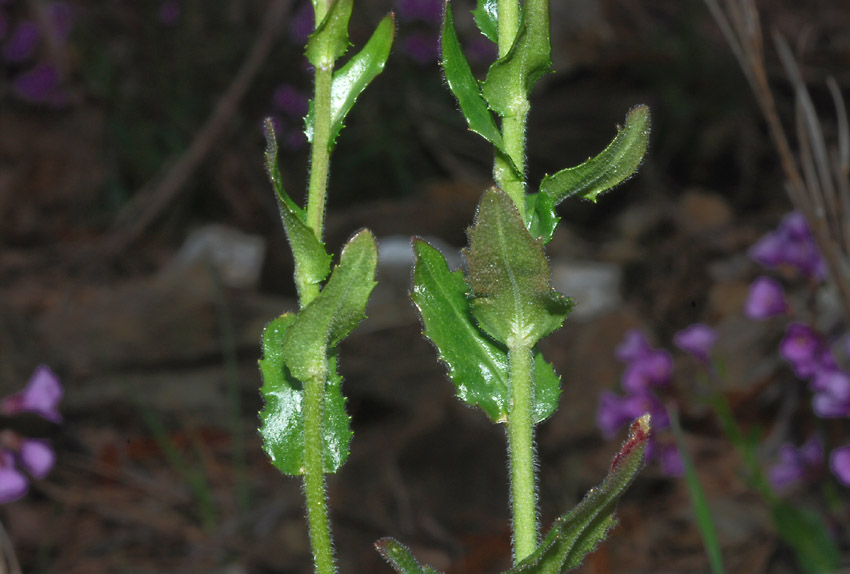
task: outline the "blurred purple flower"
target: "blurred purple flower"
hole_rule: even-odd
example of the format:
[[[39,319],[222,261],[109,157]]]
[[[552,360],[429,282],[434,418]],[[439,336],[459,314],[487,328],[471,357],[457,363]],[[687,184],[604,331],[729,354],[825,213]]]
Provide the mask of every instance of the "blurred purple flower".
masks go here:
[[[683,461],[676,445],[671,443],[657,447],[657,456],[662,472],[669,476],[676,477],[683,476],[685,471]]]
[[[751,247],[749,253],[751,258],[766,267],[776,267],[783,264],[791,265],[809,277],[817,279],[824,279],[826,272],[825,264],[819,253],[804,217],[799,212],[792,212],[785,216],[775,231],[767,234]]]
[[[158,12],[158,20],[163,24],[167,26],[175,26],[179,21],[181,13],[181,9],[177,0],[165,0],[160,6]]]
[[[40,35],[36,21],[26,19],[21,21],[15,26],[3,48],[3,59],[9,63],[16,64],[31,60],[34,55],[40,40]]]
[[[28,482],[26,477],[15,467],[14,460],[14,456],[9,452],[4,450],[0,452],[0,504],[4,504],[21,498],[26,495],[28,488]]]
[[[34,439],[23,439],[20,441],[19,460],[20,466],[36,479],[42,479],[48,474],[55,464],[55,454],[53,450],[46,441]]]
[[[20,74],[14,79],[12,89],[17,97],[30,103],[58,107],[68,104],[68,95],[60,85],[60,75],[55,66],[49,63],[42,63]]]
[[[58,410],[58,404],[62,397],[63,390],[58,378],[48,366],[41,365],[36,368],[27,385],[23,390],[7,397],[0,404],[0,413],[8,416],[23,412],[33,412],[48,420],[58,423],[62,421],[62,417]]]
[[[291,41],[295,44],[300,46],[305,44],[307,40],[314,30],[314,11],[310,2],[303,2],[292,18],[289,31]]]
[[[601,394],[599,407],[597,411],[597,425],[605,437],[611,439],[624,426],[646,413],[650,413],[652,417],[652,426],[654,430],[660,430],[669,426],[669,416],[666,409],[657,397],[649,393],[644,393],[632,395],[628,395],[621,397],[610,391],[606,391]]]
[[[781,490],[804,479],[815,476],[820,472],[823,462],[823,445],[818,437],[813,437],[798,449],[790,444],[783,445],[780,449],[778,462],[769,469],[768,478],[775,489]]]
[[[648,340],[642,331],[638,329],[632,329],[626,333],[625,337],[622,343],[615,348],[615,355],[617,359],[623,362],[629,363],[639,359],[652,351],[652,348]]]
[[[272,99],[274,108],[278,111],[293,118],[301,119],[308,113],[309,105],[309,100],[307,96],[299,91],[291,84],[283,83],[278,86],[275,90]]]
[[[690,354],[702,362],[707,362],[710,351],[717,339],[717,333],[710,327],[701,323],[695,323],[676,333],[673,338],[674,344],[682,350]]]
[[[850,375],[837,369],[821,369],[815,375],[811,383],[812,389],[815,393],[812,400],[812,406],[815,413],[822,418],[838,418],[850,416]]]
[[[622,376],[621,383],[624,390],[634,393],[644,392],[652,387],[669,384],[672,373],[673,363],[670,353],[662,349],[658,350],[651,350],[646,354],[630,363],[626,368]]]
[[[796,375],[803,379],[808,379],[815,375],[819,369],[835,369],[836,365],[829,349],[822,337],[812,329],[804,324],[795,322],[787,326],[786,333],[779,346],[780,355],[790,363]]]
[[[745,306],[745,313],[749,318],[759,320],[765,319],[783,314],[788,310],[788,306],[784,298],[783,290],[781,285],[778,281],[766,276],[760,276],[754,280],[750,287],[748,296]]]
[[[498,46],[483,35],[475,34],[469,40],[466,44],[465,52],[470,62],[492,62],[497,59],[498,53]]]
[[[57,40],[64,42],[68,40],[72,27],[72,14],[70,6],[66,2],[59,1],[48,4],[47,8],[54,34]]]
[[[850,487],[850,445],[846,445],[833,450],[830,456],[830,469],[839,481],[844,485]]]
[[[397,8],[400,19],[409,21],[418,20],[433,23],[440,23],[442,19],[443,5],[443,0],[396,0]]]
[[[410,34],[404,39],[403,48],[404,53],[418,64],[422,65],[426,65],[436,61],[439,56],[439,38],[433,33],[415,32]]]

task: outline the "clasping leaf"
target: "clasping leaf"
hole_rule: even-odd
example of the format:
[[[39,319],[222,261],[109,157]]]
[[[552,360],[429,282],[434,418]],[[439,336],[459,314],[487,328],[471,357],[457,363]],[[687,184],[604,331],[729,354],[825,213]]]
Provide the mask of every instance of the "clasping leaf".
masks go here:
[[[451,6],[447,1],[444,15],[442,31],[442,63],[447,84],[456,98],[470,129],[483,137],[495,147],[506,154],[501,134],[497,126],[494,118],[482,96],[479,83],[474,77],[461,47],[454,24]]]
[[[641,164],[647,149],[650,130],[650,112],[647,106],[642,105],[634,108],[627,115],[624,127],[618,129],[617,135],[607,147],[598,155],[575,167],[565,169],[542,179],[539,194],[529,195],[526,202],[531,215],[530,229],[534,235],[543,238],[544,244],[549,242],[559,219],[553,208],[567,197],[578,196],[596,202],[599,195],[619,185],[634,175]]]
[[[561,326],[573,303],[551,287],[551,272],[540,240],[532,237],[526,228],[517,209],[508,195],[496,188],[491,188],[482,196],[474,224],[468,232],[470,242],[467,255],[472,296],[471,310],[480,327],[498,342],[511,347],[511,341],[531,347],[542,338]]]
[[[429,566],[422,567],[407,548],[396,540],[388,537],[378,540],[375,544],[375,548],[390,564],[398,574],[441,574]]]
[[[351,239],[343,249],[338,266],[333,271],[328,281],[318,296],[300,311],[288,329],[283,341],[283,355],[287,367],[296,378],[302,381],[311,380],[323,373],[328,350],[334,348],[365,316],[364,312],[369,295],[376,284],[374,280],[377,261],[377,248],[374,238],[368,230],[362,230]]]
[[[471,406],[480,407],[493,422],[506,422],[509,397],[508,355],[505,346],[495,342],[481,331],[471,315],[468,296],[469,287],[461,271],[450,272],[443,254],[423,240],[414,238],[413,245],[415,260],[411,298],[421,314],[425,334],[437,348],[441,360],[446,364],[450,378],[457,388],[458,397]],[[535,401],[533,414],[535,424],[543,421],[556,410],[560,393],[560,378],[539,351],[534,352]]]
[[[374,78],[383,71],[393,43],[395,31],[395,21],[391,13],[381,21],[365,46],[342,67],[334,73],[331,90],[331,129],[329,147],[333,148],[338,135],[344,124],[344,120],[358,97]],[[305,119],[305,133],[309,142],[313,144],[314,122],[312,103]]]
[[[261,390],[266,405],[260,413],[261,425],[259,432],[263,439],[263,448],[276,468],[287,475],[302,475],[304,465],[304,426],[303,411],[304,395],[303,384],[293,376],[284,363],[283,341],[296,315],[289,313],[270,321],[263,333],[263,357],[259,362],[263,383]],[[335,472],[346,460],[352,435],[350,419],[345,410],[345,399],[341,392],[342,379],[336,371],[336,357],[332,355],[328,357],[328,379],[326,384],[323,417],[324,472]]]
[[[348,26],[353,6],[353,0],[332,0],[332,4],[322,20],[308,39],[305,52],[308,60],[314,67],[324,69],[332,65],[334,61],[345,53],[349,46]]]
[[[265,122],[266,149],[265,154],[266,168],[270,180],[275,190],[283,223],[293,254],[295,266],[295,275],[306,283],[318,285],[327,277],[330,271],[331,256],[326,252],[324,244],[320,242],[315,233],[307,224],[304,210],[294,202],[284,190],[277,162],[277,145],[272,122],[269,118]]]

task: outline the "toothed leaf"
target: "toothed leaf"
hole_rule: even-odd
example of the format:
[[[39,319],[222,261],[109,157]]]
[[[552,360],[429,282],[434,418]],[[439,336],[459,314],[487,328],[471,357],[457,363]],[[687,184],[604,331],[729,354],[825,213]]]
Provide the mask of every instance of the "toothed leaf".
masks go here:
[[[395,31],[395,22],[391,13],[381,21],[365,46],[333,75],[331,94],[331,129],[329,145],[333,149],[339,133],[344,126],[344,120],[358,97],[377,75],[383,71],[393,43]],[[305,118],[305,133],[309,142],[313,144],[314,125],[313,106],[311,105],[308,114]]]
[[[263,334],[263,357],[259,362],[263,383],[261,390],[266,405],[260,413],[261,425],[259,431],[263,439],[263,448],[274,466],[284,473],[290,475],[303,475],[304,455],[303,385],[287,369],[284,362],[283,344],[286,333],[296,318],[295,314],[286,314],[271,321],[266,327]],[[328,356],[328,380],[326,384],[323,427],[324,467],[325,472],[335,472],[347,459],[351,438],[350,419],[345,410],[345,399],[341,392],[341,378],[336,371],[336,356]]]

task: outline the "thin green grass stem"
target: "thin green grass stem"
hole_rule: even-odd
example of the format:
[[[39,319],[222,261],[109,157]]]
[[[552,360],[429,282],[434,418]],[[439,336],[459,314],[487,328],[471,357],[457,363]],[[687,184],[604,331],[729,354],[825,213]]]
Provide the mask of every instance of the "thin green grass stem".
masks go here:
[[[685,471],[685,476],[689,493],[710,565],[713,574],[723,574],[724,570],[721,549],[717,538],[715,525],[704,490],[701,484],[693,463],[689,455],[682,430],[679,422],[678,411],[672,407],[669,412],[676,443]]]
[[[516,564],[534,552],[538,542],[538,530],[533,435],[533,402],[532,349],[524,344],[509,347],[509,355],[511,384],[510,405],[507,427],[510,467],[514,563]]]

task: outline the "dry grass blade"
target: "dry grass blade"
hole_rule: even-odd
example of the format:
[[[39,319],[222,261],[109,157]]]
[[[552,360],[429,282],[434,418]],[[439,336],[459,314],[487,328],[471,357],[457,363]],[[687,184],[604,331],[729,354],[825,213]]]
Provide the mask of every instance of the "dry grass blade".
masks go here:
[[[845,312],[845,318],[850,319],[850,181],[850,130],[847,125],[846,110],[835,80],[827,83],[835,103],[838,125],[838,150],[831,152],[824,136],[821,124],[796,60],[786,41],[778,34],[773,34],[776,48],[795,93],[797,116],[796,121],[799,157],[795,158],[778,115],[773,94],[768,81],[764,58],[762,34],[757,10],[753,0],[726,0],[724,12],[715,0],[705,0],[744,72],[766,121],[787,180],[786,189],[794,207],[804,215],[829,271],[827,280],[833,284],[841,299]]]

